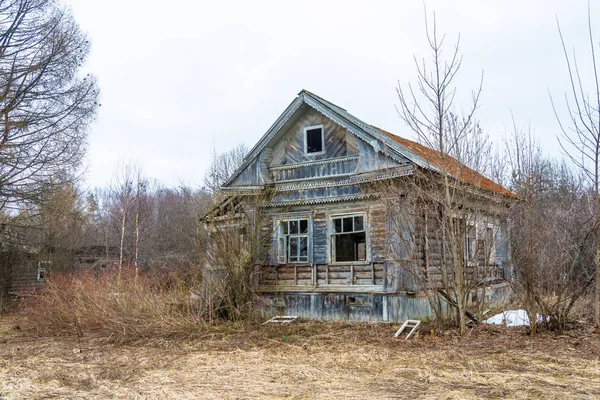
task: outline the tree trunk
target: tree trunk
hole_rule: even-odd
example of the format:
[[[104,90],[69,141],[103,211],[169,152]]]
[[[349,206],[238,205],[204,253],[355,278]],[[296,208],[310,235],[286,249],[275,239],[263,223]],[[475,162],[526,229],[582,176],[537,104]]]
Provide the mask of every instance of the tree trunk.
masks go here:
[[[600,240],[598,240],[598,235],[596,235],[596,242],[595,265],[595,282],[594,305],[594,325],[599,328],[600,324]]]
[[[123,262],[124,244],[125,231],[126,225],[127,211],[127,207],[128,197],[125,193],[123,204],[123,211],[121,227],[120,248],[119,260],[118,275],[120,281],[121,275]]]
[[[139,191],[139,181],[138,183],[138,187],[136,195],[136,204],[135,227],[135,232],[136,236],[135,241],[135,256],[134,261],[135,273],[136,279],[139,271],[138,265],[139,243],[139,205],[140,201],[139,196],[140,196]]]

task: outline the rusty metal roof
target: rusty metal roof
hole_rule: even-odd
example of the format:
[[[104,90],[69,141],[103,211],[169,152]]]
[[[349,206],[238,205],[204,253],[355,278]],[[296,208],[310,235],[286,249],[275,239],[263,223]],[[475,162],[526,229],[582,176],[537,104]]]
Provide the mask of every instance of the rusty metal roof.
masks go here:
[[[397,143],[426,160],[437,167],[442,171],[446,171],[447,173],[463,182],[491,192],[511,197],[517,197],[517,195],[492,180],[469,168],[451,156],[445,155],[422,144],[395,135],[380,128],[374,127]]]

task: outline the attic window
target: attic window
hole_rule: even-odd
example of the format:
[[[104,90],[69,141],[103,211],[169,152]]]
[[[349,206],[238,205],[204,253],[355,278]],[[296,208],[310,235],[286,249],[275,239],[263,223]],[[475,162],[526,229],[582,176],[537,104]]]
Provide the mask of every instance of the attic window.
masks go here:
[[[304,128],[305,136],[305,153],[312,155],[321,154],[325,152],[324,139],[324,128],[322,124],[318,126],[312,126]]]

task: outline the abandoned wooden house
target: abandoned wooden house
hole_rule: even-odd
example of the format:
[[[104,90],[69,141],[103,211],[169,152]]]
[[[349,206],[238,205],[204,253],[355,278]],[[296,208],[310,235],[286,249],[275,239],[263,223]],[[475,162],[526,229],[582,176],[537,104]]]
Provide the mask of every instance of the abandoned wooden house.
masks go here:
[[[435,282],[442,282],[443,242],[434,228],[426,229],[427,213],[399,213],[392,203],[409,209],[410,193],[418,183],[417,172],[439,173],[439,154],[421,144],[399,137],[361,121],[343,109],[304,89],[250,151],[240,166],[222,188],[225,198],[208,216],[218,226],[239,226],[239,218],[260,215],[261,234],[268,239],[265,254],[258,259],[255,268],[255,288],[258,295],[257,305],[266,311],[311,318],[392,321],[428,317],[433,314],[426,287],[418,278],[424,274],[438,275],[429,279],[430,289],[435,290]],[[515,197],[510,191],[460,164],[455,179],[471,187],[473,201],[490,205],[474,219],[464,238],[466,265],[475,270],[486,264],[485,275],[479,279],[487,300],[501,300],[509,293],[504,277],[509,271],[507,231],[502,211]]]

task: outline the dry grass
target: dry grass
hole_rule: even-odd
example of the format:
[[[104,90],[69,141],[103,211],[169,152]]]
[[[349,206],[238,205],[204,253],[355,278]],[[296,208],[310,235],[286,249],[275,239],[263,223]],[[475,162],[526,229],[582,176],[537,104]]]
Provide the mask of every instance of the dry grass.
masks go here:
[[[128,399],[263,398],[321,399],[326,398],[365,399],[412,398],[439,399],[504,398],[596,398],[600,392],[600,337],[582,329],[561,334],[544,333],[533,341],[524,330],[484,326],[475,328],[467,338],[462,339],[450,334],[440,337],[422,334],[414,340],[403,342],[392,337],[395,326],[380,324],[355,324],[304,322],[286,326],[234,325],[204,326],[193,340],[167,340],[160,338],[133,345],[117,344],[99,336],[70,337],[36,336],[33,331],[13,330],[14,325],[24,326],[21,318],[14,317],[0,324],[4,343],[0,344],[0,393],[13,399],[46,398],[84,399],[124,398]]]
[[[92,273],[85,273],[77,275],[55,275],[46,281],[42,291],[26,298],[20,309],[27,314],[29,325],[42,334],[83,335],[93,333],[112,338],[120,343],[133,342],[147,338],[191,338],[205,325],[205,311],[203,303],[190,297],[190,288],[185,285],[183,280],[176,277],[169,279],[158,279],[154,277],[136,276],[128,270],[124,270],[122,274],[106,273],[97,276]]]

